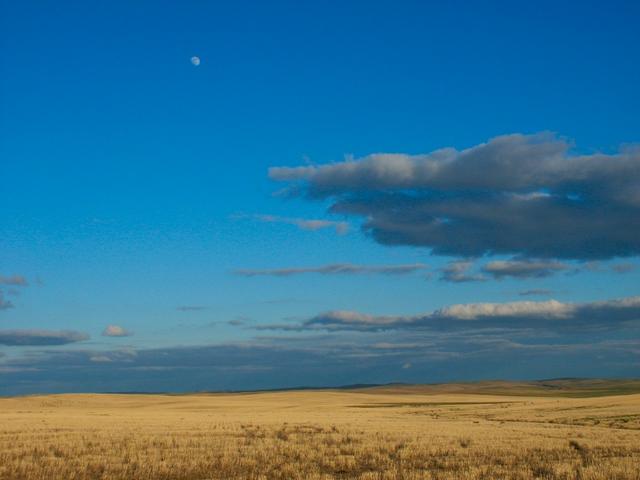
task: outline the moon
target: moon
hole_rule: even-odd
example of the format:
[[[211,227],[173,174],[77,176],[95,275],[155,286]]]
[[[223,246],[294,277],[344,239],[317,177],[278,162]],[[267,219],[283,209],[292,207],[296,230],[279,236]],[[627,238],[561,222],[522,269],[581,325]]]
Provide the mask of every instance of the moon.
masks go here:
[[[200,58],[197,56],[192,56],[190,59],[191,63],[195,66],[199,66],[201,62]]]

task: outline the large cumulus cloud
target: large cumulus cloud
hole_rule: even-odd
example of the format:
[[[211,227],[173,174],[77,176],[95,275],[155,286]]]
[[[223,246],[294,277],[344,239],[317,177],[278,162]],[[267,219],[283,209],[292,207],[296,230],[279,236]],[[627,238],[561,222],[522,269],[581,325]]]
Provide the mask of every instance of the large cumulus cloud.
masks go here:
[[[270,178],[290,183],[291,191],[300,191],[311,198],[332,199],[332,212],[360,216],[366,219],[363,228],[380,243],[430,247],[434,253],[467,257],[488,254],[514,254],[535,258],[599,259],[640,254],[640,149],[627,148],[615,154],[571,154],[569,142],[547,133],[531,135],[514,134],[497,137],[487,142],[462,151],[448,148],[422,155],[376,154],[359,159],[318,166],[270,168]]]

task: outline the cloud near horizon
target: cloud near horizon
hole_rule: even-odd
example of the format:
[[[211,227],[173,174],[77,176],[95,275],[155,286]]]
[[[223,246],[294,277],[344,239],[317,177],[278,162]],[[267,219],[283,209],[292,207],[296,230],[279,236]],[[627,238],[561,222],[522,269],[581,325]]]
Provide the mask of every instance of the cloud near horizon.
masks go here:
[[[363,158],[316,166],[270,167],[269,176],[274,180],[289,183],[289,190],[312,199],[328,199],[332,201],[331,212],[365,218],[363,230],[381,244],[429,247],[434,254],[464,257],[478,257],[484,255],[509,254],[532,258],[556,258],[580,260],[608,259],[640,255],[640,148],[626,148],[614,154],[599,153],[582,155],[570,154],[570,142],[549,133],[539,133],[532,135],[514,134],[495,137],[489,141],[461,151],[449,147],[421,155],[377,153]]]
[[[313,273],[324,275],[344,275],[367,274],[402,275],[411,273],[428,268],[426,264],[420,263],[392,265],[358,265],[346,263],[340,264],[332,264],[313,267],[286,268],[276,269],[240,269],[233,272],[237,275],[249,277],[258,276],[289,276]]]
[[[552,376],[598,376],[615,372],[619,376],[629,376],[635,372],[640,352],[640,342],[635,338],[623,340],[613,338],[587,337],[578,342],[564,338],[530,339],[493,333],[479,336],[472,333],[451,335],[417,331],[380,332],[361,332],[348,338],[341,332],[294,337],[274,336],[243,343],[112,350],[45,349],[0,359],[0,395],[10,395],[49,392],[104,392],[108,391],[181,392],[213,390],[237,390],[315,386],[333,386],[357,383],[386,383],[392,381],[424,383],[449,381],[453,378],[472,380],[495,378],[497,371],[504,378],[519,378],[523,364],[529,365],[532,378],[548,378]],[[412,369],[404,368],[409,363]]]
[[[84,341],[90,338],[87,334],[75,331],[61,330],[62,331],[40,330],[32,329],[34,330],[0,330],[0,345],[11,346],[47,346],[64,345]]]

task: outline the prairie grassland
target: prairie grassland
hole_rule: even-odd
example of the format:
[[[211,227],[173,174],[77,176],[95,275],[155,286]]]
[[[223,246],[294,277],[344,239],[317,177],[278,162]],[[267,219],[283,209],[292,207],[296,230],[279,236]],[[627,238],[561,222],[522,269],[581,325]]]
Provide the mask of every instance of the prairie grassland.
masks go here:
[[[437,393],[385,389],[350,391],[299,391],[270,393],[193,395],[63,395],[0,399],[0,479],[22,480],[147,479],[183,480],[208,479],[460,479],[569,479],[592,480],[640,479],[640,395],[605,396],[590,398],[573,398]]]

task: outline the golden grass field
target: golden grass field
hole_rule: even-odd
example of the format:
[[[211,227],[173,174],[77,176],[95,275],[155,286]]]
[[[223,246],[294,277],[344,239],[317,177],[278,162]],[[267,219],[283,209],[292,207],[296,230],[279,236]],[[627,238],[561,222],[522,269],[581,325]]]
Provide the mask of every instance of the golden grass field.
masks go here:
[[[640,479],[640,396],[637,383],[630,386],[584,385],[577,389],[553,386],[495,383],[425,387],[384,387],[355,390],[291,391],[239,394],[150,395],[103,395],[83,394],[0,398],[0,479],[78,480],[83,479],[322,479],[345,478],[368,479],[566,479],[596,480]]]

